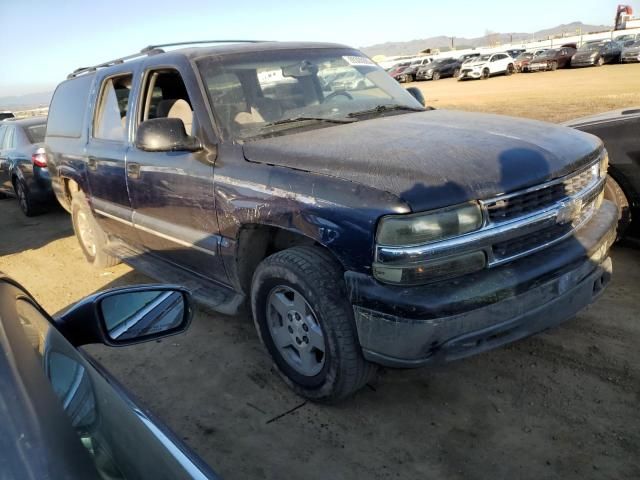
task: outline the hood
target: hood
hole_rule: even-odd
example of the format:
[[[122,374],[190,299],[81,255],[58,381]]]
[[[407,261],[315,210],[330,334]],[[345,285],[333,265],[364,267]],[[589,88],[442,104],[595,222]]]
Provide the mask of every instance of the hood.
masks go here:
[[[440,110],[395,115],[247,142],[243,146],[245,158],[249,161],[288,167],[340,178],[392,193],[407,203],[415,211],[429,210],[476,199],[486,198],[532,186],[569,173],[589,161],[589,156],[602,144],[596,137],[571,129],[537,121],[492,115]]]
[[[482,66],[488,63],[487,61],[472,60],[467,62],[463,65],[466,67],[471,67]]]
[[[581,51],[576,52],[573,56],[573,58],[588,58],[595,54],[597,54],[596,55],[601,53],[600,50],[591,50],[589,51],[585,51],[579,52]]]

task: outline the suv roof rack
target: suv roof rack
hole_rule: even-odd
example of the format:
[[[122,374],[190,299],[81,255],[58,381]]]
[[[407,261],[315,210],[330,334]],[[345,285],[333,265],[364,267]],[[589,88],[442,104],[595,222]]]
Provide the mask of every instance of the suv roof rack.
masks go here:
[[[190,45],[205,44],[243,43],[259,43],[264,41],[258,40],[204,40],[200,41],[192,41],[178,42],[154,45],[150,45],[144,48],[137,53],[115,59],[92,66],[79,68],[75,70],[67,76],[67,79],[74,78],[84,73],[96,71],[98,68],[102,68],[124,63],[124,62],[138,57],[164,53],[163,47],[170,47]]]

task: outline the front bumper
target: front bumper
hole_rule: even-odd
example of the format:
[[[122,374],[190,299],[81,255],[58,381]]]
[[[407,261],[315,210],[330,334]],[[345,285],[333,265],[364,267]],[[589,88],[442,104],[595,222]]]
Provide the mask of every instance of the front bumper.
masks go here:
[[[640,62],[640,54],[635,54],[633,55],[625,55],[621,56],[621,62],[626,63]]]
[[[345,274],[349,297],[353,305],[358,336],[365,358],[376,363],[393,367],[413,367],[458,359],[498,347],[559,324],[571,318],[595,299],[603,290],[611,276],[611,263],[607,252],[615,239],[618,210],[613,203],[605,201],[589,221],[570,238],[537,253],[498,267],[444,282],[417,287],[399,287],[382,284],[367,275],[351,272]]]
[[[532,72],[539,71],[545,71],[549,69],[549,67],[547,63],[533,63],[528,66],[528,71]]]
[[[479,79],[480,78],[482,74],[482,70],[471,69],[469,70],[463,70],[460,74],[458,78],[459,79],[461,80],[467,78],[475,79]]]
[[[590,58],[582,59],[572,59],[571,64],[572,67],[577,67],[594,66],[596,62],[595,58],[588,57]]]

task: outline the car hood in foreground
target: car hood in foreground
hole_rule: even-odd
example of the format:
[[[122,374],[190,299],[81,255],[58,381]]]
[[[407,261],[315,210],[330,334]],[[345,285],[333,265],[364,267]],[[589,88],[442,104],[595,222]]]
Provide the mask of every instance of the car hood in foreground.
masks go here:
[[[250,161],[282,166],[345,179],[395,194],[416,211],[438,208],[471,200],[487,198],[528,187],[569,173],[587,162],[602,143],[595,137],[581,132],[547,123],[501,116],[441,110],[434,110],[390,116],[251,141],[243,145],[245,158]]]

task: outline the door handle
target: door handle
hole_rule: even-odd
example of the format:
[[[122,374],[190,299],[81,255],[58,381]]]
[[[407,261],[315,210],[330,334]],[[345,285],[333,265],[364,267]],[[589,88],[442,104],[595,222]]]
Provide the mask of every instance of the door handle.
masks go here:
[[[126,168],[128,177],[136,179],[140,179],[140,164],[131,162],[128,162]]]
[[[94,171],[97,170],[97,166],[98,162],[96,158],[89,156],[87,162],[87,168]]]

